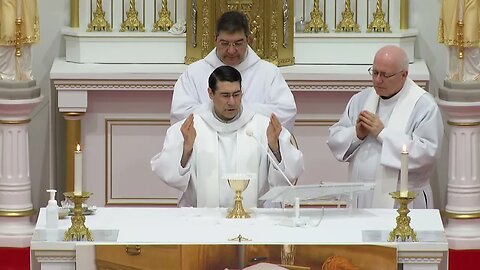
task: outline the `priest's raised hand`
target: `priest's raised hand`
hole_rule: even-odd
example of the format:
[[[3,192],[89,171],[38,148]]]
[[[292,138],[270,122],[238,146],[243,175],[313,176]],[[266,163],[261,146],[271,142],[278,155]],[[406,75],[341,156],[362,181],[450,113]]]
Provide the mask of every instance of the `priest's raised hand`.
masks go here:
[[[279,162],[281,162],[281,157],[279,145],[279,137],[282,130],[282,126],[276,115],[272,113],[270,117],[269,125],[267,129],[267,135],[268,143],[269,147]]]
[[[195,140],[196,136],[196,131],[194,127],[194,119],[193,114],[190,114],[186,119],[182,125],[180,129],[184,139],[183,148],[183,152],[181,160],[181,167],[185,167],[192,153]]]

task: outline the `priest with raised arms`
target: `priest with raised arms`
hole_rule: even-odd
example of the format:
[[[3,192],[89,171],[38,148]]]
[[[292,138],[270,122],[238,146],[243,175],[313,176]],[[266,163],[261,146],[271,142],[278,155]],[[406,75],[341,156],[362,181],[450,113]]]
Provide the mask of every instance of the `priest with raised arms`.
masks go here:
[[[408,189],[418,193],[411,207],[416,208],[433,208],[433,201],[429,178],[433,170],[437,154],[441,145],[444,131],[441,113],[433,97],[408,78],[409,60],[404,50],[396,46],[385,46],[376,53],[372,67],[368,70],[372,77],[373,87],[368,88],[354,95],[350,100],[340,120],[330,128],[330,133],[327,143],[334,156],[340,161],[349,162],[349,177],[352,182],[375,182],[375,189],[373,193],[359,195],[357,207],[364,208],[392,208],[395,204],[389,193],[397,190],[401,164],[401,154],[404,144],[409,154],[408,169]]]
[[[184,120],[173,125],[168,129],[162,151],[151,159],[152,170],[168,185],[182,191],[179,203],[180,207],[190,206],[195,207],[232,207],[234,202],[234,192],[230,189],[225,174],[242,174],[250,176],[250,182],[247,189],[242,193],[244,207],[265,207],[265,202],[257,200],[273,186],[288,185],[288,181],[298,178],[304,169],[303,154],[289,142],[291,135],[280,123],[274,113],[269,117],[257,113],[247,104],[242,104],[242,79],[240,73],[235,68],[228,66],[220,66],[211,73],[208,79],[208,88],[205,89],[211,101],[202,105],[198,108]]]

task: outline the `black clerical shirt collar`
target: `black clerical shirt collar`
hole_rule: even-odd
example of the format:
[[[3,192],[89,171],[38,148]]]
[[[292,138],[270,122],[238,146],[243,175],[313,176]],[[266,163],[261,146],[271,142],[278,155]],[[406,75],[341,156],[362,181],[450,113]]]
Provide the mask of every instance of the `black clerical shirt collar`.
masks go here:
[[[406,79],[401,89],[391,96],[388,97],[380,96],[381,99],[386,100],[390,99],[394,97],[399,96],[399,92],[400,93],[403,91],[407,84],[407,80]]]
[[[386,97],[382,96],[379,97],[384,100],[388,100],[398,95],[401,91],[401,90],[391,96]]]

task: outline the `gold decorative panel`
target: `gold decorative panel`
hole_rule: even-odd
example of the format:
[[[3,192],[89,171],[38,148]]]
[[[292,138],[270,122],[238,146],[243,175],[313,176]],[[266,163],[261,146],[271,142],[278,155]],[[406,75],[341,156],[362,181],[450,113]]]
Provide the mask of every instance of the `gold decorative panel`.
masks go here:
[[[281,66],[294,65],[293,47],[294,15],[294,0],[225,0],[219,1],[197,0],[187,0],[187,11],[186,15],[187,29],[187,37],[185,63],[188,64],[201,59],[207,55],[214,47],[214,41],[216,21],[224,12],[232,10],[240,10],[245,13],[249,21],[250,30],[252,37],[249,45],[261,58],[271,62],[276,65]]]

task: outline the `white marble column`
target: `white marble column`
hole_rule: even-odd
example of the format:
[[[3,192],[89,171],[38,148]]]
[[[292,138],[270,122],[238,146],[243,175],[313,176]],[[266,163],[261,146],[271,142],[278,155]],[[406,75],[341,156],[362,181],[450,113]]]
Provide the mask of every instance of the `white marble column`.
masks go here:
[[[13,123],[0,120],[0,149],[2,149],[0,167],[0,210],[7,211],[24,211],[31,210],[33,207],[31,200],[31,184],[29,171],[28,138],[27,122],[26,120]]]
[[[463,102],[439,100],[438,103],[447,119],[446,119],[449,126],[449,164],[446,211],[448,219],[448,223],[446,227],[446,233],[449,244],[449,248],[456,249],[480,249],[480,102]]]
[[[5,247],[29,247],[34,228],[30,219],[35,212],[33,208],[31,196],[31,184],[29,168],[28,125],[30,121],[30,113],[35,106],[40,103],[43,97],[39,95],[39,89],[34,89],[28,92],[37,93],[31,98],[18,97],[18,92],[3,89],[1,93],[5,98],[0,98],[0,246]]]

